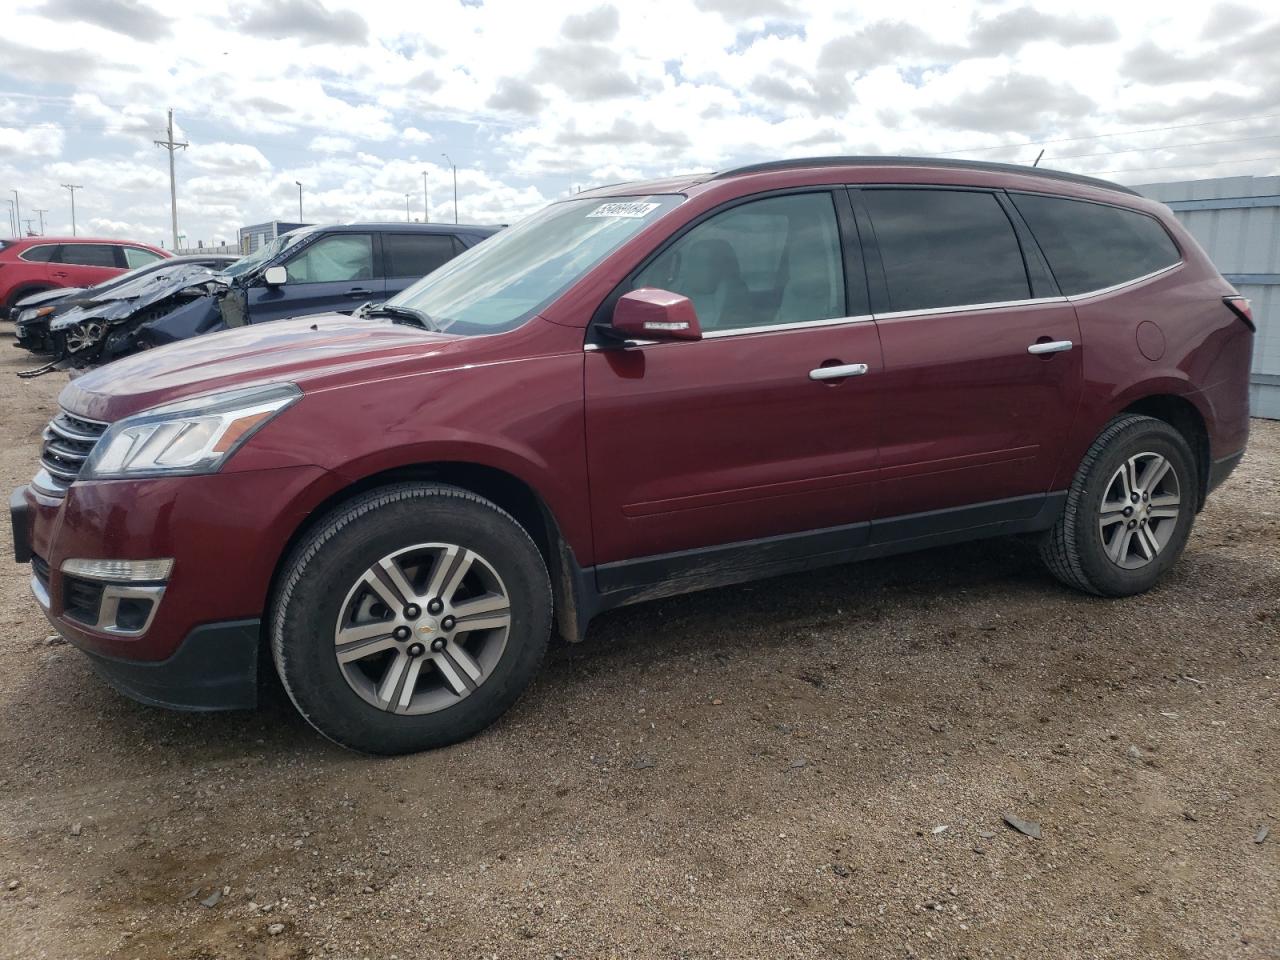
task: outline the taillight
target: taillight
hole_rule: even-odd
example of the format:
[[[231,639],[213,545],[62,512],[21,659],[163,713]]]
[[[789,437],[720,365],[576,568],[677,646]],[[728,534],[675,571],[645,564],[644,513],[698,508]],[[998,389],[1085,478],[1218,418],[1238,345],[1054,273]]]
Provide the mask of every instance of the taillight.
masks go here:
[[[1223,297],[1226,306],[1252,331],[1256,332],[1256,326],[1253,319],[1250,301],[1245,297],[1237,295]]]

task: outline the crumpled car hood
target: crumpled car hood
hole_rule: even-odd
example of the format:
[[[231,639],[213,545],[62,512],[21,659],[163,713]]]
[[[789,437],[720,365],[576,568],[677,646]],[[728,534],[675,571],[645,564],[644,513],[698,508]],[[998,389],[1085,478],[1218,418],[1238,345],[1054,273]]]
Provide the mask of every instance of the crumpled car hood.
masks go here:
[[[81,296],[86,290],[82,287],[61,287],[30,295],[20,300],[16,306],[18,311],[36,307]]]
[[[137,311],[160,301],[188,287],[214,281],[225,282],[217,271],[198,264],[182,264],[169,269],[162,269],[115,288],[102,297],[76,306],[50,321],[50,329],[54,331],[62,330],[87,319],[114,320],[125,319]]]

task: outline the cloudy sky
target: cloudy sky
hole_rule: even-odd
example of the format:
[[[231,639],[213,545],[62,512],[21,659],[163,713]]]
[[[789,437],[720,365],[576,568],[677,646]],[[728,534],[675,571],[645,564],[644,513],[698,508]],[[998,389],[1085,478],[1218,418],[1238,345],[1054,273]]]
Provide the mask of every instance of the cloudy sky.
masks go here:
[[[163,135],[165,109],[175,108],[180,137],[192,145],[178,154],[180,231],[192,242],[232,239],[241,224],[296,217],[300,180],[306,220],[396,219],[423,214],[423,171],[427,172],[431,219],[453,219],[451,176],[442,153],[457,163],[461,220],[505,223],[581,186],[790,156],[860,153],[939,154],[1030,163],[1043,145],[1046,165],[1138,183],[1199,177],[1280,174],[1280,19],[1274,2],[949,2],[844,3],[801,0],[615,0],[601,4],[550,0],[244,0],[173,3],[156,0],[7,0],[0,41],[0,190],[19,189],[24,218],[45,207],[47,233],[71,229],[66,183],[84,184],[76,208],[83,231],[157,241],[169,237],[167,153],[152,143]]]

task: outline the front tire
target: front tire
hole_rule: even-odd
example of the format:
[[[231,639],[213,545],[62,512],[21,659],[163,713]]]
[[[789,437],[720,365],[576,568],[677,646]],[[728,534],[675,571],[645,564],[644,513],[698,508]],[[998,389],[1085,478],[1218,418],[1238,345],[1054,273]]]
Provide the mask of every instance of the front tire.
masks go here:
[[[375,490],[339,507],[317,525],[287,560],[271,617],[271,648],[281,680],[298,710],[320,733],[346,747],[372,754],[403,754],[447,745],[468,738],[492,723],[512,705],[534,676],[547,647],[553,610],[549,578],[540,552],[522,527],[497,505],[464,489],[441,484],[406,483]]]
[[[1199,500],[1199,478],[1192,451],[1181,433],[1164,421],[1140,415],[1122,415],[1110,421],[1087,451],[1073,480],[1062,515],[1041,542],[1041,556],[1052,573],[1065,584],[1085,592],[1108,597],[1128,596],[1146,591],[1177,561],[1188,539]]]

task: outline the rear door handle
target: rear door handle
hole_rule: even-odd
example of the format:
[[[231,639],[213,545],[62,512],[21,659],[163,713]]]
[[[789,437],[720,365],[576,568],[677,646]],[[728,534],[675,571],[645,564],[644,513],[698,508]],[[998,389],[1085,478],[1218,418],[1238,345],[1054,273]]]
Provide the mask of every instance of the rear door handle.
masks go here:
[[[868,373],[869,369],[868,365],[864,363],[855,363],[840,365],[819,367],[810,371],[808,375],[811,380],[820,381],[845,378],[855,376],[860,376]]]
[[[1029,354],[1036,355],[1050,354],[1068,351],[1073,348],[1073,342],[1069,340],[1061,341],[1039,342],[1030,345],[1027,349]]]

